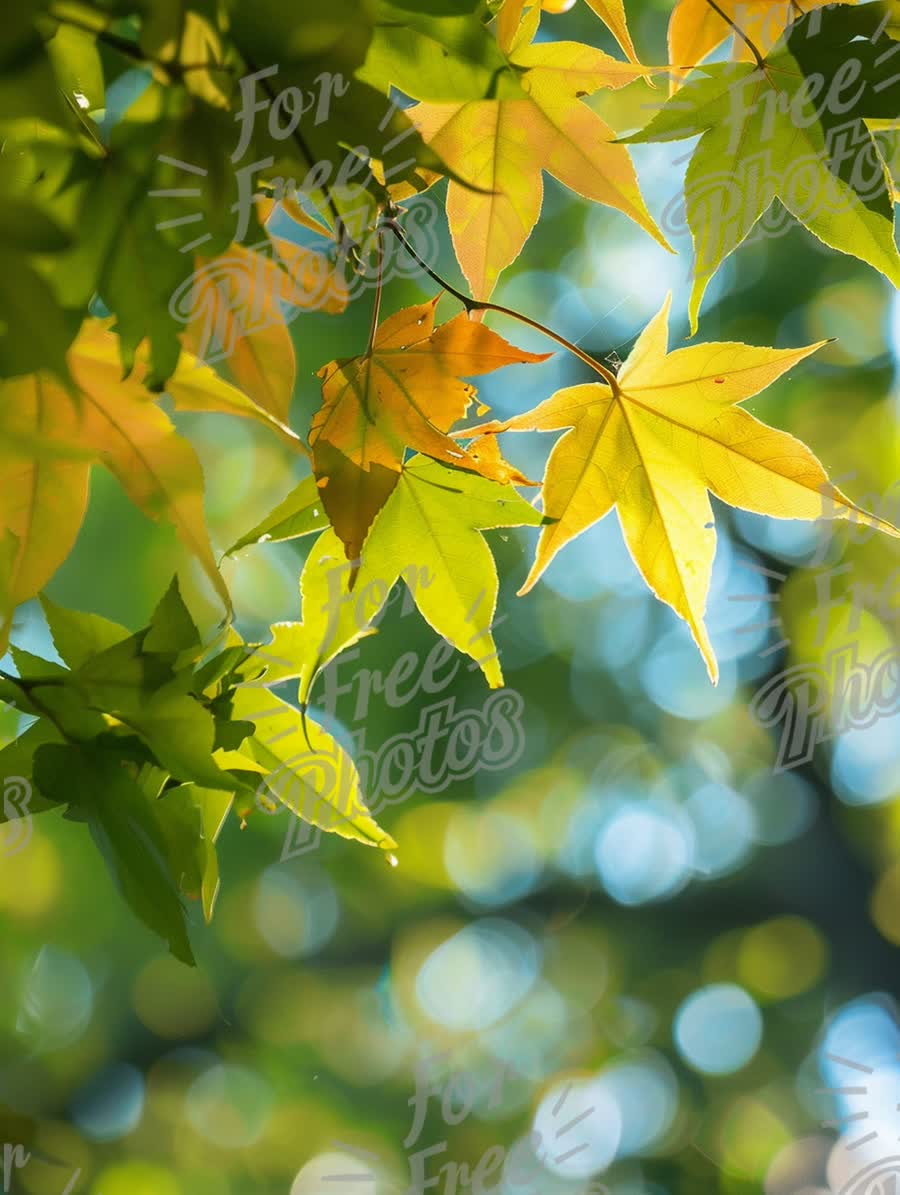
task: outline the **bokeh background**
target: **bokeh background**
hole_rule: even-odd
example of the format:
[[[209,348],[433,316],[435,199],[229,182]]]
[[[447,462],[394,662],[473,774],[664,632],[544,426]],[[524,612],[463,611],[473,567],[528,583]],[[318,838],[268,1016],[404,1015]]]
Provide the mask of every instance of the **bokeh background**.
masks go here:
[[[435,1192],[562,1195],[764,1191],[769,1195],[841,1191],[853,1175],[900,1152],[900,1043],[894,998],[900,969],[900,710],[863,729],[829,729],[808,763],[778,770],[779,728],[763,728],[750,709],[755,692],[790,665],[824,668],[829,651],[854,645],[863,664],[898,645],[898,544],[844,527],[760,519],[716,505],[718,551],[708,616],[723,675],[714,689],[685,627],[644,588],[611,514],[558,557],[535,592],[518,600],[535,532],[487,533],[502,576],[496,635],[508,687],[522,697],[522,751],[510,766],[382,807],[378,820],[400,842],[396,869],[380,854],[326,835],[315,850],[281,860],[289,815],[228,822],[219,844],[223,889],[211,928],[194,909],[196,971],[175,962],[125,908],[82,827],[42,814],[25,849],[1,855],[0,1080],[4,1142],[26,1141],[33,1158],[6,1185],[32,1195],[345,1195],[406,1191],[417,1152]],[[900,348],[900,302],[885,281],[782,219],[779,234],[755,238],[726,263],[708,291],[699,336],[782,346],[838,338],[748,407],[808,443],[852,498],[896,522],[900,516],[897,365]],[[541,224],[494,298],[536,316],[599,357],[624,356],[669,289],[675,291],[672,344],[687,336],[690,238],[675,230],[672,257],[618,214],[584,203],[548,178]],[[54,601],[142,626],[176,570],[198,617],[215,613],[170,530],[148,522],[99,469],[78,547],[47,589]],[[273,437],[228,417],[177,417],[204,460],[212,538],[223,551],[283,497],[303,472]],[[264,639],[269,622],[299,617],[297,575],[312,540],[254,547],[223,563],[245,636]],[[316,368],[364,348],[371,299],[364,294],[343,318],[306,313],[291,324],[300,367],[293,422],[302,431],[317,403]],[[526,409],[588,372],[564,354],[480,381],[480,394],[498,416]],[[336,665],[343,685],[364,668],[385,674],[403,651],[426,658],[436,639],[417,613],[394,601],[356,659]],[[352,687],[325,716],[358,751],[415,730],[426,695],[394,707],[377,691],[360,717]],[[673,231],[689,142],[633,149],[650,210]],[[639,126],[661,96],[640,87],[593,101],[619,132]],[[540,36],[614,46],[581,0],[567,15],[543,18]],[[633,37],[645,61],[664,62],[666,9],[630,4]],[[482,709],[488,694],[481,675],[461,665],[446,692],[459,709]],[[553,436],[505,437],[507,456],[538,477]],[[38,608],[23,610],[13,639],[55,659]],[[392,282],[385,294],[385,312],[435,293],[427,279]],[[412,1131],[417,1066],[427,1065],[433,1091],[418,1135]],[[544,351],[547,341],[504,318],[488,321],[519,345]],[[142,85],[133,71],[111,89],[111,113]],[[438,268],[462,284],[444,227]],[[4,742],[22,728],[8,709],[0,714]]]

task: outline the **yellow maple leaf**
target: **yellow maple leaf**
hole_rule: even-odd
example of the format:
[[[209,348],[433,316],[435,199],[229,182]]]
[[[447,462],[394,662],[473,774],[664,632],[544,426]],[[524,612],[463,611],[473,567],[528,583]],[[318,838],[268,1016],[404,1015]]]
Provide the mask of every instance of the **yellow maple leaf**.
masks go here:
[[[753,54],[747,41],[734,33],[736,25],[764,56],[779,42],[790,25],[804,14],[828,4],[830,0],[717,0],[718,6],[735,25],[730,25],[706,0],[679,0],[671,15],[668,30],[669,59],[673,69],[671,78],[673,91],[691,68],[699,64],[734,34],[734,57],[741,61],[752,61]],[[858,0],[843,0],[855,4]]]
[[[78,451],[78,428],[73,401],[54,378],[34,375],[0,386],[0,472],[0,652],[5,652],[15,606],[35,595],[43,587],[72,549],[87,508],[91,456]]]
[[[3,564],[3,584],[0,588],[0,651],[6,643],[14,608],[40,591],[72,549],[87,508],[89,477],[92,464],[105,464],[134,503],[149,517],[171,522],[185,546],[197,558],[225,606],[230,609],[229,594],[216,564],[205,523],[203,472],[193,447],[182,438],[145,384],[148,368],[146,346],[139,352],[132,373],[123,380],[118,339],[103,320],[87,320],[66,357],[75,391],[68,390],[52,375],[40,373],[13,378],[0,385],[0,554]],[[178,367],[166,387],[180,409],[218,411],[257,419],[296,445],[300,442],[291,430],[186,352],[181,355]]]
[[[479,190],[450,181],[447,197],[447,215],[456,254],[474,297],[484,300],[490,296],[501,272],[518,256],[541,213],[544,169],[579,195],[622,211],[666,248],[670,248],[645,206],[632,161],[623,145],[614,144],[614,133],[581,99],[603,87],[618,88],[650,74],[650,68],[617,60],[597,49],[573,42],[523,44],[516,40],[508,54],[527,98],[482,100],[465,103],[420,103],[407,111],[412,121],[435,152]]]
[[[719,672],[704,620],[716,542],[709,492],[735,507],[776,517],[812,520],[853,516],[894,536],[900,532],[889,523],[858,508],[829,481],[822,465],[806,446],[788,434],[765,425],[736,404],[752,397],[826,342],[784,350],[733,343],[709,343],[667,352],[669,299],[642,333],[620,371],[615,388],[599,382],[564,388],[529,413],[472,428],[467,434],[570,429],[555,445],[549,457],[542,492],[545,514],[559,521],[542,529],[533,566],[520,593],[528,592],[561,548],[616,507],[628,548],[650,589],[688,623],[715,683]]]
[[[589,6],[613,34],[621,48],[631,62],[638,62],[627,24],[623,0],[586,0]],[[524,10],[532,4],[534,0],[505,0],[496,20],[497,39],[502,49],[507,52],[511,47],[518,31]],[[541,0],[540,9],[549,13],[567,12],[574,4],[574,0]]]
[[[278,420],[286,424],[296,376],[296,360],[285,311],[288,307],[337,313],[346,309],[348,297],[343,277],[324,254],[277,237],[270,237],[273,256],[233,243],[225,254],[213,259],[198,258],[189,303],[192,317],[182,340],[186,348],[201,358],[208,359],[211,351],[224,360],[231,377],[247,396]]]
[[[289,191],[282,194],[276,199],[274,195],[256,199],[256,209],[259,220],[264,225],[268,224],[274,212],[279,209],[294,222],[323,237],[327,242],[334,239],[334,232],[303,207],[296,192],[292,195]]]
[[[508,53],[512,47],[521,24],[525,9],[531,6],[532,0],[504,0],[496,19],[496,34],[498,42],[502,50]]]
[[[462,313],[435,329],[436,299],[397,312],[382,323],[369,350],[361,356],[333,361],[318,371],[322,382],[322,405],[312,421],[309,437],[315,474],[325,510],[351,561],[357,558],[369,527],[397,483],[407,448],[497,481],[532,484],[497,455],[474,456],[447,434],[451,425],[464,416],[476,392],[473,385],[460,379],[486,373],[507,365],[543,361],[547,356],[515,348],[496,333]]]

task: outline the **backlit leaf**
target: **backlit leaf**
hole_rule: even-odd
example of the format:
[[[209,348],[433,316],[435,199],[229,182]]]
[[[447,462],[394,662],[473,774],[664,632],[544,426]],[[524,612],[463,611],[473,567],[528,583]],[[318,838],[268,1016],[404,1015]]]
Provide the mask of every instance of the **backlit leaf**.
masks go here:
[[[823,15],[816,12],[794,28],[788,49],[772,55],[763,74],[752,64],[713,64],[696,73],[641,131],[623,140],[632,143],[679,140],[701,134],[685,178],[685,205],[696,257],[690,307],[692,331],[696,330],[703,294],[718,266],[737,248],[776,199],[825,245],[869,263],[896,286],[900,284],[900,260],[894,236],[894,205],[889,179],[865,119],[895,117],[900,103],[900,80],[888,54],[870,41],[853,41],[876,20],[871,5],[858,9],[841,6]],[[862,86],[845,72],[847,63],[866,73]]]
[[[319,537],[308,558],[300,580],[303,622],[274,624],[272,641],[257,654],[268,667],[266,682],[298,677],[300,703],[307,702],[314,677],[329,660],[374,630],[371,625],[398,579],[403,580],[423,616],[436,632],[480,666],[491,687],[501,687],[503,679],[491,630],[496,609],[498,578],[491,551],[480,532],[491,528],[541,524],[545,520],[513,487],[418,456],[407,463],[389,500],[376,519],[364,545],[357,573],[341,555],[337,536],[330,529]]]
[[[328,525],[321,493],[312,475],[302,481],[268,516],[233,544],[228,550],[229,555],[251,544],[270,541],[275,542],[288,540],[325,529]]]
[[[475,101],[463,104],[419,104],[410,111],[413,120],[431,147],[481,189],[477,191],[451,180],[447,200],[447,213],[457,257],[475,298],[489,299],[501,272],[518,256],[540,215],[543,194],[542,169],[582,196],[622,211],[668,249],[668,245],[645,207],[630,155],[617,145],[609,128],[580,98],[604,87],[617,88],[649,74],[646,67],[621,62],[592,47],[570,42],[535,42],[510,51],[528,98]]]
[[[476,391],[463,377],[484,374],[510,364],[542,361],[547,356],[517,349],[494,332],[462,313],[435,329],[434,322],[437,299],[393,314],[379,327],[371,349],[362,356],[334,361],[321,369],[323,403],[312,422],[310,433],[314,470],[326,512],[350,559],[356,558],[369,527],[397,484],[405,451],[410,449],[502,481],[528,482],[503,461],[479,462],[446,433],[453,423],[465,416]]]
[[[396,844],[371,817],[360,795],[358,774],[351,758],[338,743],[317,724],[302,717],[300,711],[263,688],[248,686],[236,690],[234,703],[235,715],[256,723],[256,729],[243,749],[269,770],[264,782],[269,795],[303,820],[322,829],[359,842],[386,850],[394,849]]]
[[[750,398],[822,344],[791,350],[767,349],[733,343],[695,345],[667,353],[669,299],[643,332],[620,370],[616,394],[605,384],[582,384],[563,389],[529,413],[480,426],[479,432],[567,430],[551,452],[543,485],[544,510],[558,521],[542,530],[533,567],[521,592],[528,592],[561,548],[615,507],[630,551],[648,586],[687,622],[715,681],[719,672],[703,619],[716,543],[709,492],[734,506],[775,517],[805,519],[853,517],[890,534],[900,535],[892,525],[861,510],[828,481],[824,468],[808,448],[788,434],[766,426],[736,404]]]

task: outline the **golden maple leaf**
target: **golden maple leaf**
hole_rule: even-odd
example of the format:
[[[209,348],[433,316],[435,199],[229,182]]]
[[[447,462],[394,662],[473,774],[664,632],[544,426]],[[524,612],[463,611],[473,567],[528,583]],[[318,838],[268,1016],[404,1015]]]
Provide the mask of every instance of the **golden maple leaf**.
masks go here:
[[[521,592],[529,591],[560,549],[616,506],[627,546],[650,589],[688,623],[715,683],[719,673],[704,621],[716,540],[709,492],[735,507],[776,517],[812,520],[850,516],[895,536],[900,534],[891,524],[860,509],[829,482],[823,466],[806,446],[785,432],[767,426],[736,404],[752,397],[827,341],[795,349],[777,349],[734,343],[709,343],[667,352],[669,298],[638,339],[612,387],[598,382],[564,388],[529,413],[471,428],[465,435],[518,431],[571,429],[555,444],[548,461],[542,492],[545,514],[558,521],[542,529],[534,563]]]
[[[273,236],[271,256],[234,243],[226,253],[212,259],[198,258],[189,299],[191,318],[183,338],[184,347],[199,357],[207,358],[211,349],[224,360],[236,384],[249,398],[281,422],[287,422],[296,376],[295,354],[283,306],[337,313],[346,309],[348,298],[344,280],[324,254]]]
[[[612,33],[630,61],[634,63],[638,62],[627,24],[623,0],[585,0]],[[508,51],[514,42],[525,8],[532,4],[535,0],[505,0],[496,20],[497,39],[504,51]],[[540,8],[546,12],[555,13],[568,11],[575,0],[558,0],[557,4],[549,0],[541,0]]]
[[[224,605],[230,610],[229,594],[216,565],[205,522],[203,473],[193,446],[181,437],[144,382],[149,371],[146,344],[139,350],[133,371],[123,380],[118,339],[103,320],[86,320],[66,358],[75,388],[66,389],[54,375],[39,373],[9,379],[0,385],[0,610],[0,651],[5,645],[14,608],[40,591],[71,550],[87,510],[90,471],[94,464],[102,464],[117,478],[125,492],[147,516],[172,522],[181,541],[199,561]],[[257,419],[297,448],[301,442],[289,428],[188,353],[183,353],[166,389],[179,409],[222,412]]]
[[[617,60],[597,49],[573,42],[523,44],[517,40],[507,54],[528,97],[453,103],[420,103],[407,111],[422,136],[440,157],[479,189],[467,187],[451,179],[447,196],[447,216],[456,254],[474,297],[484,300],[490,296],[501,272],[518,256],[540,215],[543,194],[542,169],[581,196],[620,210],[668,249],[668,245],[646,208],[630,156],[605,123],[580,99],[604,87],[619,88],[650,73],[650,68]]]
[[[734,57],[741,61],[753,61],[753,55],[749,42],[764,56],[779,42],[790,25],[805,14],[827,4],[830,0],[717,0],[718,6],[734,24],[730,25],[706,0],[679,0],[671,15],[668,30],[669,60],[673,67],[672,78],[673,90],[690,69],[700,63],[734,34]],[[736,25],[750,42],[735,34]],[[857,0],[843,0],[855,4]]]
[[[451,425],[464,416],[476,392],[463,377],[483,374],[510,364],[544,361],[548,354],[534,354],[511,345],[496,333],[461,313],[436,329],[434,323],[437,299],[396,312],[381,324],[370,349],[361,356],[333,361],[319,370],[324,400],[310,427],[313,469],[322,493],[323,506],[351,561],[357,558],[370,525],[397,483],[407,448],[497,481],[532,484],[497,455],[474,456],[447,433]]]

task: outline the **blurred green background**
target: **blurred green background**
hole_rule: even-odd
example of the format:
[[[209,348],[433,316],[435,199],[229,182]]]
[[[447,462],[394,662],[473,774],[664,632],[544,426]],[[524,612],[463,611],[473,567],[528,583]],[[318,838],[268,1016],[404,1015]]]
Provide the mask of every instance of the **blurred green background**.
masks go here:
[[[717,507],[718,547],[708,618],[723,677],[714,689],[685,627],[644,588],[611,515],[564,551],[532,594],[517,600],[535,533],[488,532],[502,578],[496,635],[508,688],[521,697],[520,733],[507,766],[388,804],[369,788],[381,824],[400,843],[396,869],[380,854],[328,836],[301,854],[288,838],[288,814],[229,821],[219,843],[223,889],[211,928],[192,909],[198,969],[184,968],[127,912],[83,827],[42,814],[25,848],[0,854],[0,912],[3,918],[0,1102],[25,1119],[3,1125],[6,1142],[25,1140],[32,1160],[5,1174],[9,1191],[111,1195],[343,1195],[406,1191],[417,1152],[434,1192],[644,1193],[838,1191],[862,1165],[892,1156],[900,1128],[900,1044],[894,999],[900,968],[900,713],[896,707],[867,728],[826,734],[808,763],[778,771],[779,727],[763,729],[750,707],[755,692],[788,666],[824,667],[830,651],[853,647],[864,664],[898,645],[898,544],[846,528],[766,520]],[[880,277],[782,220],[779,232],[742,247],[711,284],[699,336],[789,347],[833,336],[838,339],[748,406],[755,414],[807,442],[852,499],[896,522],[900,516],[897,363],[900,352],[900,301]],[[686,336],[691,242],[674,228],[689,142],[633,148],[647,202],[680,253],[670,257],[622,216],[584,202],[547,178],[542,222],[494,298],[539,318],[601,359],[626,352],[670,288],[676,293],[672,344]],[[89,516],[72,555],[47,588],[53,600],[141,627],[176,569],[197,617],[215,613],[173,533],[144,519],[105,473],[95,470]],[[357,709],[360,669],[386,673],[404,651],[425,660],[436,639],[416,611],[395,600],[358,655],[331,665],[336,683],[350,688],[332,704],[320,679],[318,707],[359,754],[415,731],[425,706],[453,698],[455,710],[482,710],[490,692],[462,660],[446,688],[392,705],[383,691]],[[204,460],[212,539],[223,550],[270,510],[301,475],[276,439],[228,417],[177,417]],[[223,564],[244,636],[265,639],[270,622],[299,617],[297,574],[312,540],[251,548]],[[371,298],[363,294],[344,317],[302,314],[291,326],[300,365],[293,424],[304,431],[318,398],[316,368],[365,348]],[[480,380],[479,393],[498,416],[526,409],[588,372],[564,355]],[[655,95],[642,87],[592,101],[621,132],[643,124]],[[581,2],[567,15],[543,19],[540,35],[614,47]],[[665,11],[631,5],[628,18],[644,61],[664,62]],[[505,437],[506,455],[531,476],[539,476],[553,436]],[[14,641],[51,657],[54,653],[35,602],[21,612]],[[392,282],[385,293],[385,313],[435,293],[427,279]],[[434,1092],[418,1135],[413,1130],[416,1068],[427,1063]],[[519,345],[545,351],[543,338],[502,317],[487,321]],[[443,225],[439,271],[461,283]],[[16,735],[16,716],[0,713],[4,742]]]

